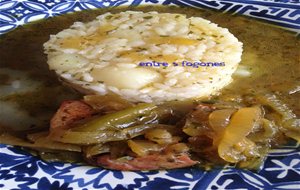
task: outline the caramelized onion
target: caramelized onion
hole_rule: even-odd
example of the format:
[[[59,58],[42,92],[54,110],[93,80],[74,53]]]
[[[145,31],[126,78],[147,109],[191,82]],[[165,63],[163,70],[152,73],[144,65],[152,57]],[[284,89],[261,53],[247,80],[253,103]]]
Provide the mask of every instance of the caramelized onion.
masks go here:
[[[237,111],[236,109],[220,109],[222,110],[217,110],[212,112],[209,116],[209,123],[213,130],[217,133],[221,133],[229,123],[230,121],[230,117],[231,117],[233,113]]]
[[[283,124],[284,128],[283,130],[282,128],[282,130],[286,136],[287,136],[294,139],[299,142],[300,142],[300,119],[291,119],[287,121]]]
[[[162,150],[163,147],[158,145],[158,144],[145,140],[128,140],[128,145],[134,153],[135,153],[139,156],[144,156],[148,154],[152,151],[158,151]]]
[[[283,120],[285,121],[296,118],[296,116],[291,109],[289,109],[287,105],[282,102],[277,96],[273,94],[268,93],[262,95],[262,94],[257,96],[257,98],[263,105],[267,105],[271,107],[274,110],[281,115]]]
[[[240,151],[236,149],[237,147],[241,145],[238,144],[244,141],[245,141],[245,137],[258,125],[261,120],[262,116],[262,111],[260,107],[256,106],[253,107],[241,108],[233,115],[231,120],[229,124],[225,129],[222,137],[218,146],[218,153],[220,157],[226,161],[233,163],[243,160],[245,156],[241,153],[241,149]]]
[[[34,139],[34,143],[31,143],[25,140],[11,135],[6,133],[2,134],[1,133],[0,143],[8,144],[17,146],[21,146],[35,149],[62,150],[68,151],[81,152],[81,147],[76,145],[58,142],[53,141],[49,139],[45,136],[39,136],[39,138]]]
[[[274,123],[267,119],[263,118],[262,121],[261,130],[258,131],[249,135],[249,139],[250,139],[255,142],[268,142],[277,134],[278,130],[278,128]]]
[[[172,142],[172,134],[165,129],[161,129],[157,128],[158,129],[154,129],[149,131],[145,133],[145,138],[149,139],[150,140],[159,144],[168,144]]]
[[[300,143],[300,119],[298,119],[291,109],[279,99],[276,95],[268,93],[268,94],[261,95],[257,96],[257,98],[262,104],[267,105],[269,106],[281,116],[280,125],[284,128],[279,128],[285,135],[296,140]]]
[[[167,148],[167,152],[171,152],[176,154],[188,152],[189,151],[189,147],[184,143],[178,143],[171,145]]]

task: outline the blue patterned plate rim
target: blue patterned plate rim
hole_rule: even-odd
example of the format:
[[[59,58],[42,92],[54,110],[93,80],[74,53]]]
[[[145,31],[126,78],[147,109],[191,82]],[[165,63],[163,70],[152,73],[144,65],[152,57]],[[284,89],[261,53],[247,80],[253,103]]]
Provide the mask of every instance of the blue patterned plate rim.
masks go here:
[[[259,171],[255,172],[237,169],[230,167],[220,170],[213,170],[209,172],[202,171],[197,168],[189,168],[161,171],[121,172],[92,167],[83,165],[57,162],[49,163],[42,161],[38,158],[20,149],[6,145],[0,144],[0,189],[40,190],[53,189],[67,190],[76,189],[140,189],[144,190],[157,189],[161,189],[165,190],[170,189],[299,189],[300,185],[300,149],[299,144],[291,143],[281,148],[273,150],[268,156],[262,167]],[[193,6],[193,7],[214,9],[235,14],[242,14],[267,21],[275,24],[293,32],[300,33],[300,4],[299,0],[207,0],[135,0],[131,1],[123,0],[15,0],[0,0],[0,34],[6,33],[26,23],[70,12],[112,6],[150,4],[176,5]]]

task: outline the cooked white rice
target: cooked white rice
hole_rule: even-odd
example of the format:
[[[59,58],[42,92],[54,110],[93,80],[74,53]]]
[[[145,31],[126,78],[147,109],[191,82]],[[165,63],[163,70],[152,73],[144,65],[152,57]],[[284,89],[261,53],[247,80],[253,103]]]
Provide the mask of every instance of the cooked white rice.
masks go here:
[[[242,51],[242,43],[232,34],[227,29],[219,27],[207,20],[197,17],[188,18],[182,14],[173,14],[167,13],[126,11],[116,14],[107,13],[99,16],[93,21],[88,23],[76,22],[69,28],[50,36],[50,40],[44,44],[45,51],[48,55],[48,62],[50,69],[55,71],[62,79],[76,88],[87,93],[105,94],[113,92],[132,102],[160,102],[172,100],[182,100],[190,98],[200,98],[210,96],[231,82],[231,76],[236,69],[241,59]],[[194,67],[181,65],[182,61],[197,62],[224,62],[225,66],[212,66],[214,65]],[[169,63],[167,67],[140,66],[139,62],[152,62],[152,61]],[[173,62],[179,63],[174,67]]]

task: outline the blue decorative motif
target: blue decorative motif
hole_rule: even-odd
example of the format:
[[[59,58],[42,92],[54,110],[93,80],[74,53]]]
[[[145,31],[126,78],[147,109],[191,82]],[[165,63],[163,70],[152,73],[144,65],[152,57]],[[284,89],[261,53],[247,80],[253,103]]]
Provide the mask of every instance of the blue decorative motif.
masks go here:
[[[65,190],[78,189],[139,189],[143,190],[162,189],[183,189],[254,189],[299,189],[300,185],[300,150],[299,146],[289,147],[284,147],[281,149],[276,149],[268,155],[263,167],[259,170],[255,172],[231,168],[206,172],[197,168],[188,168],[163,171],[124,172],[114,171],[76,164],[65,164],[57,162],[50,163],[42,161],[38,158],[31,155],[19,149],[4,145],[0,145],[0,189],[39,190],[52,189],[61,189]]]
[[[223,0],[219,1],[205,0],[167,0],[162,3],[166,5],[173,4],[185,6],[190,6],[220,10],[224,12],[231,12],[235,14],[241,14],[267,21],[298,33],[300,32],[300,0],[294,1],[278,1],[274,0],[272,1],[250,0]]]
[[[17,148],[0,144],[0,189],[29,190],[47,190],[53,189],[57,190],[98,189],[139,189],[146,190],[161,189],[165,190],[172,189],[184,190],[193,189],[285,189],[299,189],[300,185],[300,146],[293,143],[282,148],[274,150],[267,157],[262,168],[255,172],[230,168],[206,172],[196,168],[190,168],[161,171],[126,172],[114,171],[77,164],[67,164],[56,162],[51,163],[45,162]],[[299,0],[131,0],[133,1],[125,0],[0,0],[0,34],[10,31],[21,25],[38,19],[42,19],[69,12],[112,6],[148,4],[181,5],[221,10],[221,11],[242,14],[261,19],[277,24],[289,30],[300,33],[300,4]]]
[[[191,6],[201,8],[206,8],[220,10],[224,12],[230,12],[245,15],[273,23],[295,32],[300,33],[300,0],[131,0],[133,1],[125,0],[0,0],[0,34],[5,33],[13,29],[22,24],[36,20],[50,17],[61,14],[88,9],[92,9],[104,7],[124,5],[154,4]]]

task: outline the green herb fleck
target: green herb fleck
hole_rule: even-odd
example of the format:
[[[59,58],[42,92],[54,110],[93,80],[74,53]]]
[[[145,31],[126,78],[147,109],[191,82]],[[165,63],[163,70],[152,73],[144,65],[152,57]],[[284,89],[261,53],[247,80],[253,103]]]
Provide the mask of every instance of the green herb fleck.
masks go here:
[[[114,15],[109,15],[104,18],[107,20],[108,20],[112,18],[113,16]]]

